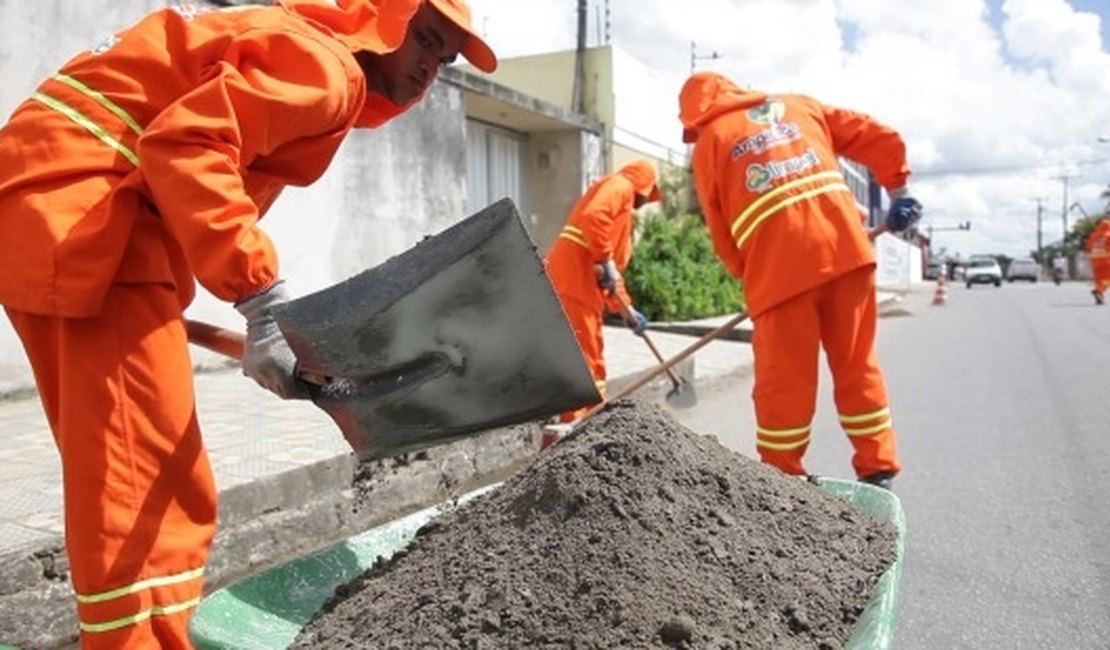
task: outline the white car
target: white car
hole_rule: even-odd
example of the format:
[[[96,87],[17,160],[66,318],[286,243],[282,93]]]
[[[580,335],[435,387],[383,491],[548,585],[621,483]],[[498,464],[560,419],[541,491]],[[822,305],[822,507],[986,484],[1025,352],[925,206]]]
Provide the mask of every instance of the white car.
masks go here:
[[[1008,268],[1007,275],[1008,282],[1013,282],[1018,279],[1028,280],[1035,283],[1039,278],[1040,268],[1036,261],[1030,258],[1021,258],[1012,260]]]
[[[965,272],[965,279],[967,288],[971,288],[973,284],[992,284],[996,287],[1000,287],[1002,283],[1002,273],[1001,268],[996,259],[992,257],[982,256],[975,256],[970,259]]]

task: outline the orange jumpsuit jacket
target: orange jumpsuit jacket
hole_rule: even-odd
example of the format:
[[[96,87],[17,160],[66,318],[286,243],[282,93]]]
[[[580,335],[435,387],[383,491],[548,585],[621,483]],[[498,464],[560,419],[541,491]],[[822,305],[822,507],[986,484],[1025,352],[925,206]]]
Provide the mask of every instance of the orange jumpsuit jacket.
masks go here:
[[[600,310],[607,307],[611,312],[620,313],[619,303],[607,297],[599,286],[594,266],[612,258],[622,274],[631,260],[634,222],[634,201],[636,194],[657,200],[656,172],[647,161],[636,161],[595,182],[574,205],[560,234],[548,253],[547,260],[549,275],[558,294],[573,299]],[[622,282],[616,289],[626,304],[632,304]]]
[[[378,125],[405,110],[376,95],[368,95],[366,78],[352,54],[358,51],[387,52],[398,47],[421,0],[339,0],[337,6],[322,0],[281,0],[278,6],[254,6],[215,10],[172,8],[159,11],[67,63],[18,108],[0,134],[0,298],[2,304],[26,312],[73,317],[95,316],[111,282],[175,282],[183,306],[193,297],[193,276],[216,297],[233,302],[267,287],[278,278],[277,259],[269,238],[255,225],[285,185],[306,186],[322,175],[351,127]]]
[[[798,95],[770,95],[741,89],[716,73],[698,73],[687,82],[680,97],[680,114],[687,142],[696,139],[692,161],[697,191],[717,254],[731,273],[743,280],[749,311],[754,318],[769,308],[854,269],[875,263],[873,248],[861,224],[856,202],[839,169],[838,155],[866,164],[875,174],[880,185],[890,189],[903,188],[909,173],[904,142],[897,132],[860,113],[821,104],[812,98]]]
[[[1110,264],[1110,219],[1104,218],[1099,221],[1099,223],[1088,238],[1085,247],[1085,251],[1089,254],[1092,264]]]

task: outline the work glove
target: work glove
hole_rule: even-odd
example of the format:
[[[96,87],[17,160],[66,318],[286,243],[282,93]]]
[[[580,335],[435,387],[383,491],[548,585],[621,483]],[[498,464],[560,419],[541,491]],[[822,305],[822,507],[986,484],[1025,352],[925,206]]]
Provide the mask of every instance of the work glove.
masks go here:
[[[270,312],[271,307],[289,300],[282,280],[268,289],[235,304],[235,308],[246,318],[246,339],[241,363],[243,374],[253,379],[260,385],[284,399],[301,399],[309,397],[306,385],[296,377],[296,359]]]
[[[629,306],[629,312],[634,321],[628,324],[636,335],[643,336],[649,324],[648,319],[639,311],[633,307]]]
[[[909,196],[901,196],[893,200],[886,219],[886,224],[889,231],[894,232],[901,232],[909,228],[919,221],[923,214],[923,206],[919,201]]]
[[[609,259],[604,262],[595,265],[595,270],[597,274],[599,286],[605,289],[610,293],[616,291],[617,285],[621,280],[621,275],[617,268],[614,260]]]

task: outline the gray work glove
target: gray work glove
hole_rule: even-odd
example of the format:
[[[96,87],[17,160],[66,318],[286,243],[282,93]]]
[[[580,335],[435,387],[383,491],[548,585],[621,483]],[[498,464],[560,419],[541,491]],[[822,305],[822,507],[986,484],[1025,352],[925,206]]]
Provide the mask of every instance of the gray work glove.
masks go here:
[[[595,264],[595,272],[598,278],[599,285],[610,293],[615,291],[618,283],[622,280],[621,275],[617,268],[614,260],[609,259],[604,262],[599,264]]]
[[[289,300],[282,280],[265,291],[235,304],[235,308],[246,318],[246,340],[241,364],[244,375],[252,378],[260,385],[284,399],[301,399],[309,397],[306,385],[296,377],[296,359],[270,312],[270,307]]]

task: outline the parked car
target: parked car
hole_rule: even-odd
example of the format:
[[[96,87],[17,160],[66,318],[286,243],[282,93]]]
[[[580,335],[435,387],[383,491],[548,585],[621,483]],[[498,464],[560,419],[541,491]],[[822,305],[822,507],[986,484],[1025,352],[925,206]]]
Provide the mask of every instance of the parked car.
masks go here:
[[[967,288],[971,288],[973,284],[994,284],[995,287],[1000,287],[1002,283],[1002,273],[1001,268],[996,259],[992,257],[980,256],[973,256],[969,261],[964,275]]]
[[[1040,273],[1040,268],[1036,261],[1031,258],[1019,258],[1012,261],[1009,266],[1007,274],[1007,278],[1010,283],[1016,280],[1027,280],[1034,283],[1038,281]]]
[[[943,269],[944,265],[940,262],[930,262],[926,267],[923,273],[923,278],[927,280],[934,280],[938,279],[939,275],[944,272]]]

